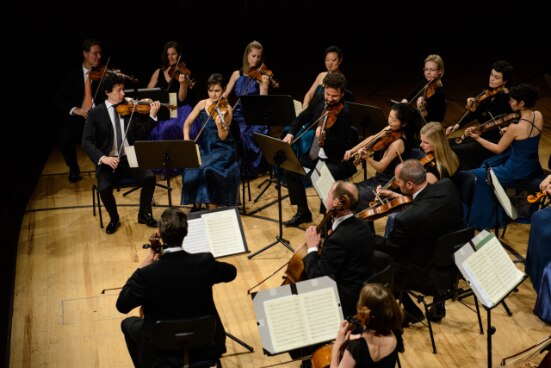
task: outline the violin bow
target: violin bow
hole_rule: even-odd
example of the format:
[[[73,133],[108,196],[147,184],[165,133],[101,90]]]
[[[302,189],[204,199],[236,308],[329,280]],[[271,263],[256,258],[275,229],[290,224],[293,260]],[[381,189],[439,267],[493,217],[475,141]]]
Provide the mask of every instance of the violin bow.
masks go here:
[[[206,125],[213,114],[218,108],[218,106],[223,97],[220,97],[218,101],[216,102],[215,106],[212,111],[208,114],[207,118],[201,128],[194,140],[195,144],[196,143],[206,126]]]
[[[107,70],[110,60],[110,56],[109,56],[106,63],[105,67],[103,71],[100,79],[95,92],[94,94],[93,101],[95,101],[98,93],[99,91]]]
[[[177,60],[175,68],[174,73],[171,78],[166,89],[168,92],[169,90],[169,89],[173,80],[175,79],[174,76],[176,75],[176,71],[178,67],[181,58],[181,54],[180,54]]]
[[[327,118],[329,111],[326,112],[320,115],[320,117],[318,118],[308,126],[309,127],[300,133],[297,137],[292,140],[291,145],[293,144],[299,139],[307,132],[313,127],[323,118]]]

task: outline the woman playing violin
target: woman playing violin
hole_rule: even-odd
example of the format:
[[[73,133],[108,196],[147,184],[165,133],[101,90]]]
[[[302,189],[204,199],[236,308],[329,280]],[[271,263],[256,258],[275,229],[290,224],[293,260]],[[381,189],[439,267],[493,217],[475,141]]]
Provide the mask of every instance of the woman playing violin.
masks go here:
[[[262,75],[258,78],[249,75],[255,68],[259,68],[263,63],[263,46],[257,41],[251,41],[244,50],[242,68],[233,72],[227,85],[223,96],[227,99],[234,89],[237,97],[248,95],[267,95],[270,84],[270,77],[266,74]],[[269,134],[269,127],[265,125],[249,125],[245,121],[241,105],[238,100],[234,110],[234,121],[239,125],[240,137],[236,137],[241,152],[240,157],[243,161],[243,165],[248,177],[255,177],[266,172],[270,168],[264,159],[261,151],[253,138],[253,133],[256,132],[263,134]]]
[[[458,157],[451,149],[445,134],[444,129],[440,123],[436,122],[430,122],[423,126],[420,131],[421,141],[420,146],[426,155],[431,154],[434,156],[434,160],[430,163],[424,165],[427,172],[427,178],[429,183],[434,183],[442,178],[449,177],[453,177],[459,168],[460,164]]]
[[[358,312],[367,314],[365,325],[360,335],[355,335],[353,340],[351,336],[351,324],[346,320],[342,322],[332,349],[331,368],[350,368],[354,367],[361,368],[395,368],[399,352],[403,352],[404,348],[400,326],[402,322],[402,313],[391,290],[380,284],[365,284],[359,294],[357,305]],[[341,351],[344,351],[341,359]]]
[[[434,121],[444,121],[444,117],[447,109],[447,102],[443,85],[441,79],[444,74],[444,66],[443,59],[438,54],[433,54],[425,57],[423,72],[424,77],[423,84],[401,102],[409,103],[416,108],[427,122]]]
[[[480,124],[500,115],[507,114],[512,111],[509,102],[509,89],[512,79],[514,71],[514,66],[505,61],[499,60],[492,64],[489,77],[488,88],[484,90],[477,97],[469,97],[466,102],[466,111],[463,117],[454,125],[449,126],[446,130],[447,135],[449,135],[475,120]],[[473,169],[479,167],[482,162],[490,157],[491,153],[482,147],[471,139],[466,139],[461,144],[457,144],[453,138],[451,144],[453,150],[457,153],[464,169]],[[501,138],[500,130],[491,130],[483,134],[484,138],[496,144]]]
[[[183,61],[181,60],[182,52],[181,46],[177,42],[169,41],[164,45],[161,57],[161,66],[154,71],[146,88],[152,88],[157,87],[164,91],[171,93],[177,93],[177,102],[178,106],[176,118],[171,118],[167,120],[159,121],[158,125],[153,129],[150,135],[150,140],[179,140],[183,139],[182,131],[184,122],[192,110],[192,105],[190,104],[189,87],[188,79],[184,73],[177,72],[179,63],[182,65]],[[173,172],[167,173],[158,171],[157,174],[164,174],[177,175],[180,171],[175,169]]]
[[[362,142],[352,149],[345,152],[344,160],[350,160],[356,152],[376,171],[374,176],[358,184],[361,199],[357,210],[360,211],[368,207],[370,202],[375,198],[374,190],[377,186],[386,184],[394,175],[394,169],[401,161],[410,157],[413,146],[414,136],[418,130],[413,109],[408,105],[404,103],[399,103],[392,106],[388,118],[388,133],[397,132],[401,132],[398,138],[389,142],[386,146],[381,149],[376,151],[363,148],[377,137],[371,136],[366,138]],[[383,133],[380,138],[383,140],[387,133]]]
[[[534,106],[539,94],[538,89],[532,85],[521,84],[511,88],[509,95],[511,110],[520,112],[520,118],[517,124],[510,124],[506,131],[497,144],[485,139],[478,135],[473,127],[467,128],[465,132],[483,147],[496,155],[482,163],[480,168],[471,170],[477,177],[473,202],[477,204],[471,210],[469,224],[474,227],[481,229],[494,228],[496,220],[493,208],[494,204],[492,191],[486,181],[486,166],[491,166],[501,185],[508,186],[520,181],[529,180],[541,174],[541,168],[539,160],[538,147],[544,123],[542,113],[530,109]]]
[[[222,75],[215,73],[210,76],[207,82],[208,94],[209,98],[199,101],[186,120],[183,129],[184,140],[191,140],[190,131],[191,125],[196,124],[201,127],[200,132],[195,138],[200,150],[202,163],[199,168],[185,169],[182,174],[183,184],[181,205],[192,204],[196,210],[202,204],[206,204],[208,208],[215,208],[221,205],[228,206],[235,206],[240,176],[240,170],[237,156],[236,143],[232,135],[230,127],[232,120],[232,110],[226,99],[222,99],[223,89],[223,82]]]

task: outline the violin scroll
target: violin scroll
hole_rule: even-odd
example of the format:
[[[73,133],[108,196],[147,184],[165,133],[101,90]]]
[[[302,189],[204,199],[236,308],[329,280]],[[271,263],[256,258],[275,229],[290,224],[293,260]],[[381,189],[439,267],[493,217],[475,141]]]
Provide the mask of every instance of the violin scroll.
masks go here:
[[[153,234],[149,237],[150,244],[145,244],[141,247],[144,249],[150,249],[155,253],[160,253],[165,247],[161,242],[160,234],[157,232]]]

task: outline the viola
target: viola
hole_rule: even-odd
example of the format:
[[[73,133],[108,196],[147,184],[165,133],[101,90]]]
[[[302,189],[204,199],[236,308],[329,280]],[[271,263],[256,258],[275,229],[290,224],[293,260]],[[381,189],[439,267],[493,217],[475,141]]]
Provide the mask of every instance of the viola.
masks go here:
[[[141,247],[144,249],[150,249],[155,253],[160,253],[165,247],[161,242],[160,234],[157,232],[153,234],[149,237],[150,244],[145,244]]]
[[[225,122],[224,117],[228,112],[228,99],[224,98],[219,99],[216,103],[212,103],[207,109],[209,115],[214,121],[219,115],[222,122],[223,129],[227,132],[229,128],[228,124]]]
[[[319,140],[320,147],[323,147],[325,143],[326,133],[326,129],[330,129],[335,123],[337,119],[337,115],[344,109],[344,105],[341,101],[339,103],[327,106],[323,111],[322,115],[325,114],[324,120],[320,121],[318,126],[322,128],[321,129]]]
[[[368,154],[385,149],[393,142],[403,136],[403,132],[401,130],[397,131],[393,131],[387,127],[379,133],[370,141],[366,144],[363,148]],[[352,156],[355,156],[354,163],[357,166],[361,161],[361,156],[358,151]]]
[[[267,75],[271,84],[274,88],[278,88],[279,86],[279,82],[278,82],[274,79],[273,78],[273,72],[266,67],[264,63],[263,63],[258,67],[254,67],[249,70],[247,74],[249,77],[255,79],[260,82],[262,81],[262,76]]]
[[[503,114],[489,120],[481,124],[474,129],[473,133],[478,134],[503,126],[509,125],[510,123],[517,122],[520,117],[520,111],[516,111],[508,114]],[[462,142],[466,137],[465,133],[460,137],[456,138],[455,141],[458,144],[462,143]]]
[[[178,79],[180,75],[184,75],[190,89],[192,89],[196,83],[196,81],[190,78],[191,71],[187,67],[185,63],[181,62],[174,66],[170,66],[167,71],[170,78]]]
[[[150,112],[152,100],[147,98],[138,101],[131,99],[126,99],[115,107],[116,111],[122,116],[126,116],[132,114],[134,111],[141,114],[147,114]],[[165,103],[161,103],[161,105],[171,110],[175,110],[178,106]]]
[[[107,75],[117,75],[124,78],[126,82],[127,81],[131,83],[138,83],[138,81],[135,77],[124,74],[118,69],[107,69],[107,66],[103,66],[94,67],[91,69],[88,75],[91,81],[96,81],[101,80]]]
[[[390,199],[387,198],[377,201],[375,205],[371,206],[364,210],[355,215],[360,218],[365,220],[372,221],[381,218],[406,205],[414,201],[408,196],[401,196],[396,198]]]

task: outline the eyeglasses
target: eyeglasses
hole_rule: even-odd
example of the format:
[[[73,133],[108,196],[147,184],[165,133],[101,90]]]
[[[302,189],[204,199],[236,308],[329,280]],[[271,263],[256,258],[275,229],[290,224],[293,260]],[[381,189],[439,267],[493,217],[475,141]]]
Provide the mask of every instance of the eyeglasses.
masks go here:
[[[434,72],[439,70],[439,68],[425,68],[421,69],[425,72],[427,71]]]

